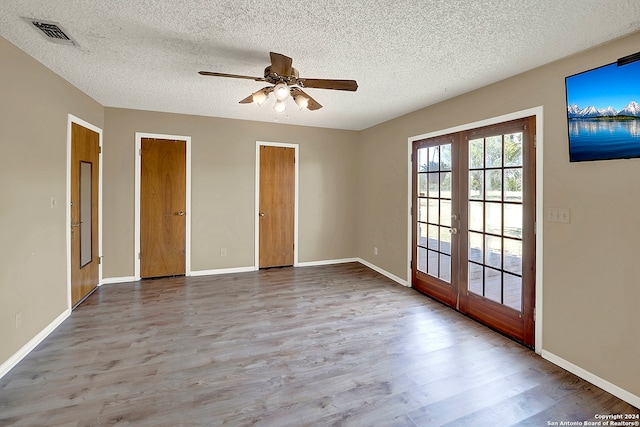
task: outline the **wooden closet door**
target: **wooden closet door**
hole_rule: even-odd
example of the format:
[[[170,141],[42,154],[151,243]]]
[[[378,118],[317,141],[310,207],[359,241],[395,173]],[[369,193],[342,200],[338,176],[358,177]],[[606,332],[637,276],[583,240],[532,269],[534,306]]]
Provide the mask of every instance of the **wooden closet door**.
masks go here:
[[[186,141],[143,138],[141,144],[140,235],[140,264],[141,278],[185,275],[186,254]]]

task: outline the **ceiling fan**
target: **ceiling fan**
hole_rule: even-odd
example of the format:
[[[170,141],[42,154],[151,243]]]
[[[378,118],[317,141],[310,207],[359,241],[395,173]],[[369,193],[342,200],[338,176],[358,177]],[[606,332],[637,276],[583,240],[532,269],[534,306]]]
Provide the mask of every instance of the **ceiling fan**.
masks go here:
[[[300,109],[305,108],[312,111],[319,109],[323,106],[302,90],[304,88],[314,88],[349,91],[356,91],[358,87],[357,82],[353,80],[341,80],[300,78],[298,70],[292,67],[292,58],[278,53],[270,52],[271,64],[264,69],[264,77],[255,77],[207,71],[200,71],[199,75],[246,79],[271,83],[272,86],[267,86],[250,95],[239,102],[242,104],[255,102],[260,106],[273,91],[276,100],[274,108],[278,113],[284,111],[286,107],[284,102],[287,97],[291,96]]]

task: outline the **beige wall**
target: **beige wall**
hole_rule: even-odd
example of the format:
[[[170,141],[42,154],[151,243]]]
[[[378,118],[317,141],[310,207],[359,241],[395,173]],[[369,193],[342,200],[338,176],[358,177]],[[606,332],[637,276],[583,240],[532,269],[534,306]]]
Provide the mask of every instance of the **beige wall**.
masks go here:
[[[278,142],[299,144],[299,262],[320,261],[355,257],[357,241],[356,213],[357,155],[356,132],[184,115],[111,108],[105,108],[104,189],[104,278],[134,276],[134,157],[136,132],[190,136],[192,144],[192,238],[191,247],[192,271],[249,267],[254,266],[254,220],[256,141]],[[220,248],[227,248],[227,257],[220,257]]]
[[[637,247],[640,240],[640,159],[576,163],[569,163],[566,122],[564,80],[566,76],[609,63],[639,50],[640,37],[640,33],[554,63],[360,132],[360,142],[362,159],[359,184],[359,239],[358,256],[402,278],[407,276],[407,187],[407,141],[409,137],[478,121],[538,106],[544,107],[543,206],[568,208],[571,212],[571,224],[543,223],[543,287],[543,349],[584,369],[640,397],[640,370],[637,363],[640,350],[640,265]],[[378,246],[379,256],[373,256],[373,246]]]
[[[0,270],[0,363],[5,361],[67,309],[66,242],[66,188],[67,118],[70,113],[99,127],[103,126],[103,107],[94,101],[4,39],[0,38],[0,146],[0,259],[2,263]],[[23,313],[23,327],[16,329],[14,323],[17,312]],[[57,200],[56,208],[51,208],[51,196]]]

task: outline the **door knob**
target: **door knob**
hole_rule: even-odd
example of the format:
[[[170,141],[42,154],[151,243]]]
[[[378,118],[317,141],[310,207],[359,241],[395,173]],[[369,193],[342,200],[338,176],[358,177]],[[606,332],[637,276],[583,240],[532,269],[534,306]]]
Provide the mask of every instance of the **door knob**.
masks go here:
[[[73,223],[72,222],[71,227],[77,227],[81,226],[82,222],[78,223]]]
[[[450,228],[449,231],[452,235],[458,234],[458,229],[456,228]]]
[[[186,214],[185,212],[181,211],[180,211],[176,213],[178,216],[185,216]]]
[[[259,215],[260,217],[264,217],[265,215],[265,213],[264,212],[260,212]]]

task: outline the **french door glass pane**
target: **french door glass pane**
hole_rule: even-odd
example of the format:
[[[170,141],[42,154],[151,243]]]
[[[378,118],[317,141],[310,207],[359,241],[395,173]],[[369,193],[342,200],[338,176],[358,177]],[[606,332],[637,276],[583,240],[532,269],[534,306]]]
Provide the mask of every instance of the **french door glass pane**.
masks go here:
[[[499,201],[502,200],[502,170],[500,169],[498,170],[490,170],[486,171],[485,189],[486,193],[486,200],[495,200]]]
[[[418,199],[418,221],[423,222],[427,222],[428,220],[428,199]]]
[[[484,216],[483,212],[485,203],[481,202],[469,201],[469,230],[484,232]]]
[[[468,291],[520,311],[522,310],[522,272],[523,190],[523,156],[522,132],[469,140],[468,221]]]
[[[484,258],[484,241],[482,233],[469,232],[469,250],[468,257],[469,261],[473,261],[478,263],[482,263]]]
[[[440,199],[440,224],[444,226],[451,227],[451,200]]]
[[[505,169],[504,174],[505,174],[504,181],[504,197],[505,201],[516,202],[522,203],[523,199],[522,180],[522,168],[514,168],[510,169]]]
[[[485,217],[485,232],[488,233],[500,235],[502,230],[502,203],[485,203],[486,212]]]
[[[498,167],[502,167],[502,136],[495,136],[493,137],[486,138],[485,147],[485,167],[488,168]]]
[[[428,274],[446,282],[451,283],[451,187],[452,183],[451,162],[451,143],[437,146],[426,147],[418,149],[418,231],[417,248],[418,258],[418,264],[417,268],[420,272]]]
[[[523,134],[520,132],[516,133],[504,135],[505,153],[505,161],[504,167],[517,166],[523,166],[522,148],[523,146]]]
[[[482,139],[469,140],[469,169],[480,169],[484,167],[484,140]]]
[[[484,197],[484,171],[469,171],[469,199],[478,199],[482,200]]]

